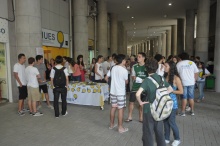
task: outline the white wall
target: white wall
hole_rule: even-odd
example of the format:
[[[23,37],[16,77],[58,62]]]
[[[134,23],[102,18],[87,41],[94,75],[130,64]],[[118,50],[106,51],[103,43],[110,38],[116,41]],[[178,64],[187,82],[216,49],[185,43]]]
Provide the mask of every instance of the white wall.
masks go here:
[[[61,31],[67,34],[69,34],[69,5],[68,1],[58,0],[41,0],[41,8],[42,28],[48,29],[56,31]]]
[[[9,0],[0,0],[0,17],[7,18],[8,17],[8,13],[7,2]]]

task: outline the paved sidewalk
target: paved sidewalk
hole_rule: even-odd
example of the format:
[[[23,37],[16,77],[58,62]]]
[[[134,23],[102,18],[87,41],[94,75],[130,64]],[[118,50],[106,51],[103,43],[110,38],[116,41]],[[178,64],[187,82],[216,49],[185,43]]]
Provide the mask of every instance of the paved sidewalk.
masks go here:
[[[11,104],[9,103],[0,107],[0,146],[73,146],[142,146],[142,124],[138,120],[138,114],[137,107],[134,111],[133,121],[129,123],[125,123],[124,126],[129,128],[129,132],[123,134],[119,134],[116,129],[110,130],[108,129],[109,123],[109,116],[110,106],[106,103],[104,111],[100,111],[98,107],[72,105],[68,104],[68,114],[65,118],[61,116],[59,119],[54,118],[54,111],[47,108],[45,103],[43,103],[42,111],[44,115],[40,117],[35,117],[31,116],[27,113],[22,117],[18,116],[16,112],[17,108],[17,104],[15,103]],[[180,130],[181,142],[182,140],[181,146],[220,146],[220,94],[213,92],[206,92],[205,101],[202,103],[196,103],[195,107],[195,116],[187,115],[184,117],[177,116],[177,122]],[[127,119],[128,109],[125,110],[125,117]],[[173,140],[172,135],[171,138]]]

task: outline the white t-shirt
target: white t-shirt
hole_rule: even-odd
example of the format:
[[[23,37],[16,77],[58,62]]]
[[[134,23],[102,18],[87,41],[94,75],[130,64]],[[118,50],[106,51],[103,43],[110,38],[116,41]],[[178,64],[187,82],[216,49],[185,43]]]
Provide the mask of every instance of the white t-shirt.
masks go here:
[[[110,68],[110,63],[106,61],[102,63],[103,71],[104,75],[106,75],[108,71],[108,68]]]
[[[22,66],[20,63],[16,63],[14,66],[13,72],[18,73],[18,76],[22,84],[22,85],[26,86],[27,85],[25,71],[25,65],[23,64]],[[20,86],[18,82],[17,83],[17,79],[16,82],[17,86]]]
[[[41,75],[40,74],[37,68],[32,66],[27,66],[29,67],[26,67],[25,71],[27,83],[27,87],[28,86],[35,88],[39,87],[38,78],[37,80],[37,75]]]
[[[50,77],[53,78],[54,78],[55,74],[55,70],[52,68],[51,70]],[[67,68],[64,69],[65,76],[69,76],[69,74]],[[59,64],[55,66],[57,69],[61,69],[63,66]]]
[[[156,72],[157,74],[163,77],[164,75],[164,65],[163,64],[160,64],[159,63],[158,68]]]
[[[201,82],[205,82],[205,78],[202,78],[203,74],[203,70],[201,69],[199,69],[199,73],[197,81]],[[211,74],[210,73],[206,68],[205,70],[205,75],[207,74]]]
[[[114,60],[113,59],[110,63],[110,67],[114,66],[115,64]]]
[[[126,93],[126,86],[125,81],[128,80],[128,73],[127,69],[121,66],[117,65],[113,67],[111,71],[111,84],[110,93],[114,95],[125,95]]]
[[[179,74],[182,81],[183,86],[191,86],[195,84],[195,73],[198,73],[199,71],[197,67],[193,61],[187,60],[182,60],[184,61],[180,61],[177,65],[177,69]]]
[[[103,69],[102,66],[102,62],[101,64],[97,63],[96,62],[97,67],[97,71],[102,77],[103,80],[104,77]],[[100,80],[101,78],[100,76],[95,73],[95,80]]]

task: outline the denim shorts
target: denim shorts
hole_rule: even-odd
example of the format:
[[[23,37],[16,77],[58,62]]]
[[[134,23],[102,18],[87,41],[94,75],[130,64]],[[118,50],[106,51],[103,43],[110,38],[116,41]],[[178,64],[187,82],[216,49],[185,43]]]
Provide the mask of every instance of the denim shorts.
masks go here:
[[[183,86],[183,94],[182,98],[185,99],[194,99],[194,92],[195,88],[193,84],[192,86]]]

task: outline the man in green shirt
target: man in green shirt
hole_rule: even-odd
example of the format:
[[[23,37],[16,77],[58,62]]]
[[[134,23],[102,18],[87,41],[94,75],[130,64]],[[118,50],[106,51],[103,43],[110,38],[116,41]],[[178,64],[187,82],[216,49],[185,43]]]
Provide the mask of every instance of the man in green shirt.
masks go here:
[[[136,99],[136,97],[135,95],[140,86],[143,81],[148,75],[145,65],[146,54],[142,52],[139,52],[137,57],[138,63],[134,65],[133,65],[131,73],[132,78],[133,82],[132,90],[131,90],[129,102],[129,111],[128,118],[124,121],[128,122],[132,121],[132,112],[134,107],[134,103]],[[139,121],[142,122],[143,120],[143,107],[141,106],[139,106]]]
[[[157,89],[154,83],[148,78],[146,78],[141,85],[136,94],[136,96],[137,100],[142,107],[143,104],[143,113],[144,111],[143,118],[143,138],[142,136],[143,144],[145,146],[153,146],[154,144],[154,137],[152,133],[155,133],[156,141],[158,146],[166,146],[165,141],[163,130],[163,121],[155,121],[152,116],[151,114],[150,107],[150,103],[151,103],[155,100],[156,94],[156,89]],[[156,72],[158,68],[158,62],[154,59],[148,59],[145,65],[150,77],[154,78],[159,84],[161,82],[161,78]],[[147,100],[143,102],[142,100],[141,102],[141,93],[144,91],[147,95]],[[173,90],[171,86],[164,80],[164,84],[167,88],[168,86],[168,93],[172,92]]]

